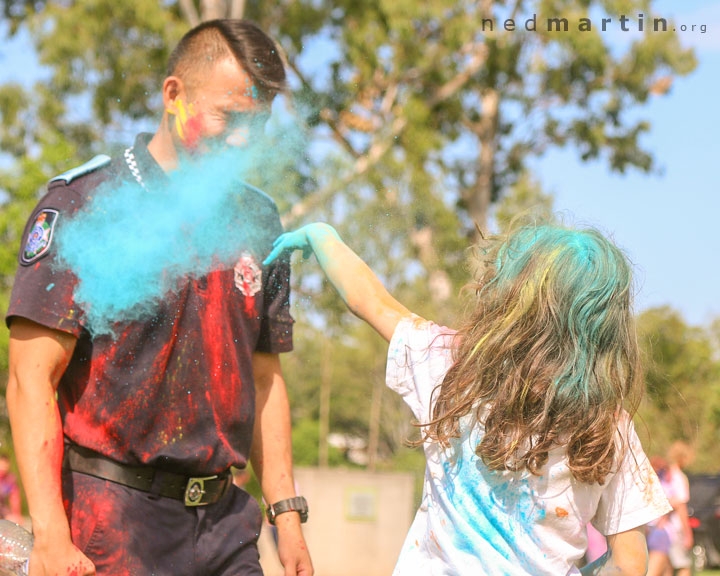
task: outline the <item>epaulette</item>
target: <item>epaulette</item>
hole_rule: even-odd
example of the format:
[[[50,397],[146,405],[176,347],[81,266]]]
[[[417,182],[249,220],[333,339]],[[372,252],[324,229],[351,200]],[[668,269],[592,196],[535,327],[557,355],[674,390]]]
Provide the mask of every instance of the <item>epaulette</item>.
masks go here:
[[[49,183],[64,180],[67,185],[80,176],[90,173],[106,165],[111,162],[111,158],[106,155],[102,154],[96,156],[89,161],[75,168],[69,170],[51,179]]]

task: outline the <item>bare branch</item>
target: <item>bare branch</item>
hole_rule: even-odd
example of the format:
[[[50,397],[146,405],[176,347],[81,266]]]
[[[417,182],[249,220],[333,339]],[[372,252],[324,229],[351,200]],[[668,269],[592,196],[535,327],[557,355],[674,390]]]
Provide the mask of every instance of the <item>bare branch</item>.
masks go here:
[[[368,150],[367,154],[358,158],[350,172],[338,182],[328,186],[314,193],[302,202],[294,205],[291,210],[282,217],[282,225],[287,225],[299,219],[312,209],[324,203],[338,191],[366,172],[377,163],[392,146],[396,137],[402,132],[407,124],[407,119],[401,116],[397,116],[386,139],[375,141]]]
[[[193,27],[197,26],[200,22],[200,18],[197,10],[194,4],[193,0],[180,0],[179,3],[180,8],[183,15],[190,26]]]
[[[484,44],[476,44],[474,52],[468,64],[464,70],[439,88],[430,100],[430,105],[433,106],[449,98],[459,91],[481,68],[487,58],[487,46]]]
[[[392,83],[387,89],[380,106],[380,110],[381,114],[385,116],[389,114],[396,100],[398,93],[398,83]]]
[[[389,131],[383,134],[371,144],[366,154],[358,157],[351,171],[339,182],[321,189],[308,197],[302,202],[295,204],[291,210],[283,216],[283,224],[290,224],[303,216],[313,208],[324,203],[338,191],[369,170],[388,152],[395,143],[396,139],[403,131],[409,122],[399,109]],[[427,103],[432,107],[453,96],[460,90],[481,67],[487,58],[487,49],[485,45],[480,43],[475,43],[472,57],[464,70],[437,89]]]
[[[471,218],[480,228],[487,230],[488,209],[490,205],[495,164],[497,130],[499,118],[499,108],[500,96],[497,90],[489,89],[482,94],[482,112],[480,121],[475,123],[466,123],[469,127],[478,137],[480,141],[480,153],[476,166],[476,181],[473,187],[462,191],[462,195],[468,206],[468,211]]]
[[[320,118],[326,123],[333,133],[334,138],[355,158],[360,157],[358,152],[346,137],[330,110],[324,108],[320,113]],[[295,61],[288,56],[287,61],[288,65],[293,71],[307,90],[314,92],[314,90],[303,74],[296,65]]]
[[[516,19],[519,12],[522,7],[523,1],[524,0],[516,0],[516,2],[511,13],[511,14],[510,18],[514,21]]]

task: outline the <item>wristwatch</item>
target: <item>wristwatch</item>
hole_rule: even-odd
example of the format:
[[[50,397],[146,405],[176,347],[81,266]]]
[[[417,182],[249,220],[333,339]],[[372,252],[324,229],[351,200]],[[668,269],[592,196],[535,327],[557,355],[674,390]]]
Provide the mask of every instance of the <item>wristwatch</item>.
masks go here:
[[[308,518],[308,505],[306,500],[303,496],[299,496],[279,501],[273,504],[267,508],[267,518],[270,524],[274,525],[277,516],[287,512],[299,512],[301,523],[305,523]]]

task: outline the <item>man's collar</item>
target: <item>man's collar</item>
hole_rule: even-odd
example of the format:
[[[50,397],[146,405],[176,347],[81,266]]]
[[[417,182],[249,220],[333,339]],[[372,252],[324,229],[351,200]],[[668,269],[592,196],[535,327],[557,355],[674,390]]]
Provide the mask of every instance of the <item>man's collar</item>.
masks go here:
[[[169,179],[166,174],[148,150],[148,145],[153,136],[151,133],[141,133],[137,135],[132,151],[136,162],[140,177],[145,183],[165,182]]]

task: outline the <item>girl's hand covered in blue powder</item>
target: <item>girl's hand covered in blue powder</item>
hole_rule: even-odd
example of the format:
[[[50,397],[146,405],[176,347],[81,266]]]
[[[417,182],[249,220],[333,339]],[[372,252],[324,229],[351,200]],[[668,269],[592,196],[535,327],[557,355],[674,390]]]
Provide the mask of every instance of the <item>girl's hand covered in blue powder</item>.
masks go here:
[[[382,337],[389,341],[399,320],[411,313],[391,296],[367,264],[345,244],[332,226],[324,223],[312,223],[295,231],[280,235],[273,244],[273,248],[263,263],[266,267],[286,251],[302,250],[304,258],[308,258],[310,253],[314,253],[319,265],[335,289],[348,307],[355,315],[369,323]]]
[[[287,251],[303,250],[303,259],[308,259],[313,252],[313,240],[322,242],[323,238],[329,236],[339,240],[339,236],[332,226],[324,223],[313,223],[302,227],[295,231],[283,233],[274,241],[272,250],[263,262],[264,267],[269,265],[282,254]]]

